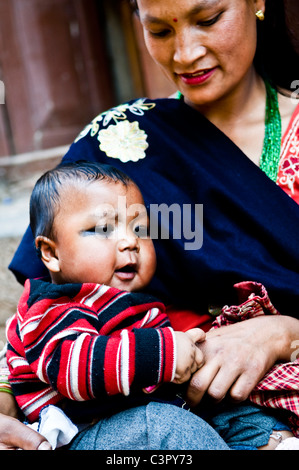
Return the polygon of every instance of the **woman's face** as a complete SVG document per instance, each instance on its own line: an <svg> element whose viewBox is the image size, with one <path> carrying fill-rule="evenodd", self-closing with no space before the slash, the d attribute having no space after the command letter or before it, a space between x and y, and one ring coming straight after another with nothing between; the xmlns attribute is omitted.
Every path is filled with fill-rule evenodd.
<svg viewBox="0 0 299 470"><path fill-rule="evenodd" d="M264 10L264 0L138 0L140 18L144 31L145 41L150 54L185 97L185 100L194 106L203 106L208 105L227 96L246 81L253 71L253 63L256 47L256 11L260 9Z"/></svg>

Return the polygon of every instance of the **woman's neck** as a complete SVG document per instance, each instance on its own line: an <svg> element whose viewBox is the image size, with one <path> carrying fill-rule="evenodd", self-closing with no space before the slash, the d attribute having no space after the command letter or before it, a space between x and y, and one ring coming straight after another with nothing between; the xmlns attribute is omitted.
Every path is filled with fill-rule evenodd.
<svg viewBox="0 0 299 470"><path fill-rule="evenodd" d="M257 165L259 165L263 147L265 131L266 88L262 78L253 70L248 75L241 85L228 95L210 105L202 106L198 106L187 101L185 102L200 112L234 142L243 152L249 158ZM278 95L283 137L288 126L299 100L295 100L281 94Z"/></svg>
<svg viewBox="0 0 299 470"><path fill-rule="evenodd" d="M195 106L199 111L234 142L254 163L258 165L263 146L265 113L266 93L265 85L261 77L258 76L255 71L251 71L239 86L221 99L211 105L201 106Z"/></svg>
<svg viewBox="0 0 299 470"><path fill-rule="evenodd" d="M265 86L263 80L255 73L250 73L248 77L243 80L240 84L220 99L209 105L198 106L197 109L208 119L218 127L222 128L231 128L232 125L242 123L250 119L254 120L258 117L263 120L264 117L266 94Z"/></svg>

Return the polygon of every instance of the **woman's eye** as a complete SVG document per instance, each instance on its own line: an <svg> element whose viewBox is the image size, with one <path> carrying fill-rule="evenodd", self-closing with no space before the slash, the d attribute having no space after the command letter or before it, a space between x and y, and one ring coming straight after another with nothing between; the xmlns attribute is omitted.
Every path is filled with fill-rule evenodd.
<svg viewBox="0 0 299 470"><path fill-rule="evenodd" d="M214 25L220 18L222 16L222 12L220 13L214 17L208 20L203 21L199 21L198 24L201 26L206 27Z"/></svg>
<svg viewBox="0 0 299 470"><path fill-rule="evenodd" d="M170 32L170 30L163 30L161 31L156 31L158 32L152 31L150 31L151 36L159 38L163 38L167 36Z"/></svg>

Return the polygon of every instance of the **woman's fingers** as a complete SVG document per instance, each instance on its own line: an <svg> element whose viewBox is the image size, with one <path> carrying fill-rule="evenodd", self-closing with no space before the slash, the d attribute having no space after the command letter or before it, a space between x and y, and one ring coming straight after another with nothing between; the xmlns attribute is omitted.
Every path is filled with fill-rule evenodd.
<svg viewBox="0 0 299 470"><path fill-rule="evenodd" d="M273 363L275 355L271 349L273 335L270 328L262 328L269 325L266 318L265 320L255 319L209 332L205 341L196 344L203 354L204 363L201 368L192 376L187 393L188 402L193 406L197 405L206 393L216 402L221 401L228 393L234 401L242 401L246 399L253 389Z"/></svg>
<svg viewBox="0 0 299 470"><path fill-rule="evenodd" d="M191 378L187 391L186 397L188 402L191 406L196 406L200 402L207 391L214 378L219 370L219 366L215 360L214 363L209 363L208 367L205 365L196 371Z"/></svg>
<svg viewBox="0 0 299 470"><path fill-rule="evenodd" d="M0 450L10 450L14 449L33 450L51 450L51 446L45 439L45 438L38 433L16 419L11 417L0 414Z"/></svg>

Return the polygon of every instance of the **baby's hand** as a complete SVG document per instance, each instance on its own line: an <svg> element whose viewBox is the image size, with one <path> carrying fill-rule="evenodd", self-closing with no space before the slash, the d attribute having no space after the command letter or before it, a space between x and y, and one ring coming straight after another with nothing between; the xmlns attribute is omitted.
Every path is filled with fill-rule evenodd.
<svg viewBox="0 0 299 470"><path fill-rule="evenodd" d="M204 331L198 328L194 328L185 332L175 332L177 347L177 358L176 373L173 382L178 384L183 383L189 380L192 374L202 366L204 361L202 353L200 349L196 347L196 342L200 342L204 341L206 336Z"/></svg>

